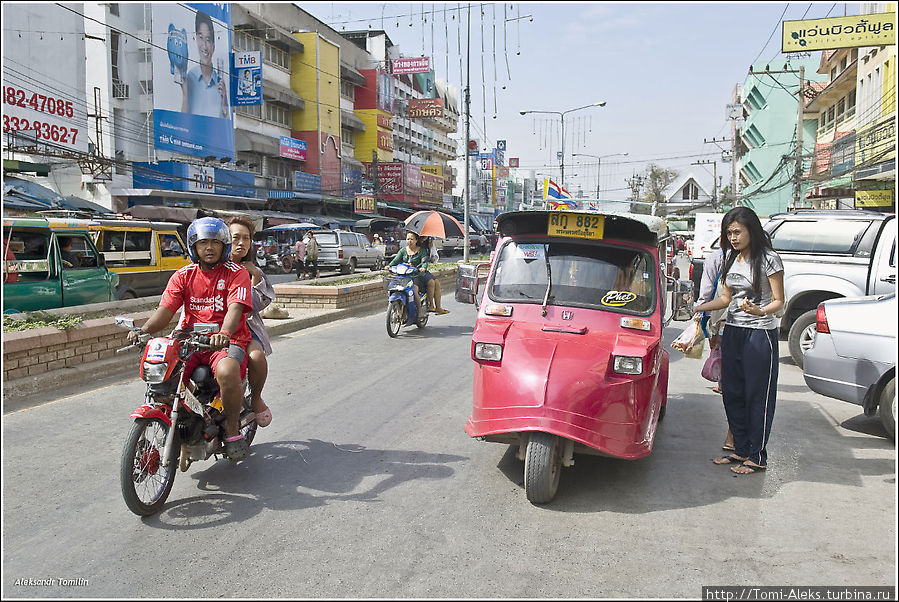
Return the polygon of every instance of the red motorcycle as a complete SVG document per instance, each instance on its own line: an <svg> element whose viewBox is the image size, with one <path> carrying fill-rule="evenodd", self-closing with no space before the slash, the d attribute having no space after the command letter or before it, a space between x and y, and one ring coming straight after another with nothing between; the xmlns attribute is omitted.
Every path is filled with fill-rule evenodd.
<svg viewBox="0 0 899 602"><path fill-rule="evenodd" d="M183 376L186 362L196 352L212 349L208 338L220 330L217 324L197 323L191 332L176 331L167 337L153 337L141 333L137 343L121 348L117 352L144 346L140 367L140 376L147 384L145 402L130 415L135 419L123 449L120 471L120 486L126 505L136 515L147 516L160 511L172 488L177 464L184 473L192 462L224 454L225 416L218 385L209 366L198 365L185 383ZM250 445L258 428L252 411L248 385L244 378L244 400L239 423L240 432ZM126 330L139 331L132 318L116 317L115 323Z"/></svg>

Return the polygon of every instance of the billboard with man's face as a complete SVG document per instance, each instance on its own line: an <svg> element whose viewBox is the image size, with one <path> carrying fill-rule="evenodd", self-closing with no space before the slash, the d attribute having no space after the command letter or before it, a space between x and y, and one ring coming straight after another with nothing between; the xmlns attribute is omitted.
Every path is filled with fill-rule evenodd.
<svg viewBox="0 0 899 602"><path fill-rule="evenodd" d="M233 116L230 102L231 84L230 32L231 22L230 3L166 4L152 3L153 46L152 50L154 94L154 144L156 149L195 156L234 157Z"/></svg>

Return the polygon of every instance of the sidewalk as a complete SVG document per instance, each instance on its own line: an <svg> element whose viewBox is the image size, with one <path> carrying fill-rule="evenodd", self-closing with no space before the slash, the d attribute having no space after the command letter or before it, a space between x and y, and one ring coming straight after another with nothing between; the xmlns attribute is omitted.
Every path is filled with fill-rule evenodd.
<svg viewBox="0 0 899 602"><path fill-rule="evenodd" d="M52 371L44 375L5 381L3 387L3 412L8 413L43 403L50 398L58 398L109 385L130 377L137 379L137 352L126 353L118 356L75 367ZM286 319L264 319L265 324L271 338L360 314L383 311L386 300L380 299L375 302L344 309L310 309L286 308L290 317Z"/></svg>

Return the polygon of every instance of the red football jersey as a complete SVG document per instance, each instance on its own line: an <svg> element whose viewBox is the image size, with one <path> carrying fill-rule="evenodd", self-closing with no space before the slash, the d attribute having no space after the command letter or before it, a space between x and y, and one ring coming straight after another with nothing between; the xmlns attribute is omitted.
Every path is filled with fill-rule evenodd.
<svg viewBox="0 0 899 602"><path fill-rule="evenodd" d="M246 348L251 339L251 334L246 322L247 312L252 310L251 278L247 270L234 262L227 261L208 271L203 271L196 262L183 267L172 275L161 298L160 305L176 313L183 305L184 310L178 329L190 329L194 324L199 322L223 324L229 305L236 302L245 306L238 329L231 335L231 341Z"/></svg>

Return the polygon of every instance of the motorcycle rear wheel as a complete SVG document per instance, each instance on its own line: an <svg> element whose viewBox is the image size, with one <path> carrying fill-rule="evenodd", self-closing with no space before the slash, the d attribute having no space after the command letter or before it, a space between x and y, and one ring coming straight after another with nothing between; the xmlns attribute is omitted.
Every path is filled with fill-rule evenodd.
<svg viewBox="0 0 899 602"><path fill-rule="evenodd" d="M162 455L170 427L158 418L142 418L136 420L129 432L123 450L120 468L120 482L123 498L129 510L140 516L149 516L160 511L170 492L174 481L177 463L172 459L167 467L162 467ZM180 450L180 446L176 440L173 449Z"/></svg>
<svg viewBox="0 0 899 602"><path fill-rule="evenodd" d="M403 304L399 301L394 301L389 304L386 320L387 332L391 338L396 338L399 334L405 322Z"/></svg>

